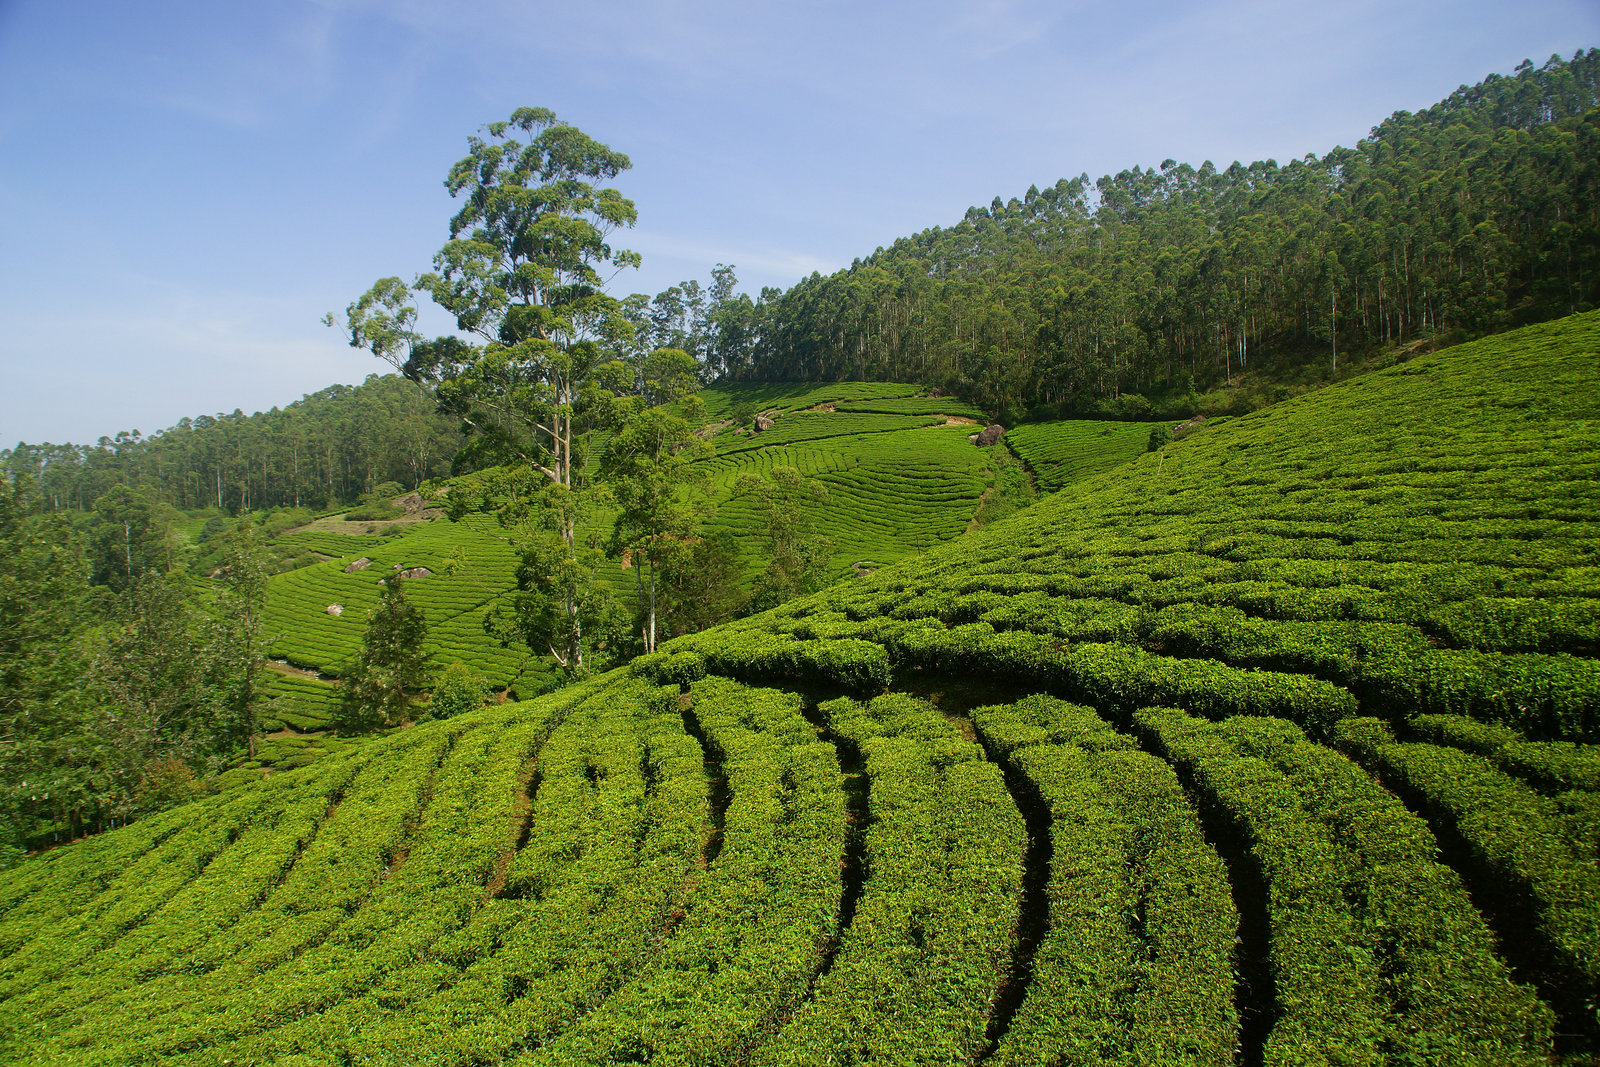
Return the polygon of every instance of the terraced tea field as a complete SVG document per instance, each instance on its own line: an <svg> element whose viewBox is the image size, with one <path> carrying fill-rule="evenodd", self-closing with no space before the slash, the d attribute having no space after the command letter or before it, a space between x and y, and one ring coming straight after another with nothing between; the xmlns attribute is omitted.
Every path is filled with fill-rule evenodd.
<svg viewBox="0 0 1600 1067"><path fill-rule="evenodd" d="M812 521L834 543L831 566L835 578L849 577L857 563L875 566L895 562L957 537L967 530L990 478L991 456L966 440L983 414L960 400L919 396L907 384L846 382L826 385L730 386L705 391L707 412L719 419L736 407L770 413L776 424L762 433L742 434L725 424L713 439L717 455L704 463L717 513L710 527L731 530L745 545L760 545L760 519L749 501L733 496L739 476L789 465L824 482L830 499L807 507ZM483 672L493 686L535 694L555 684L550 660L501 647L484 631L483 618L512 586L516 560L504 531L483 515L456 522L421 523L385 536L302 531L278 537L277 544L329 556L330 560L274 577L270 587L268 626L276 638L273 651L296 666L335 675L356 652L383 575L397 568L426 567L433 574L408 586L408 597L423 610L430 630L426 650L433 670L459 659ZM1068 423L1023 428L1053 473L1066 463L1079 475L1130 459L1143 449L1148 430L1142 424ZM282 721L295 729L317 729L317 702L284 700ZM631 573L613 563L604 574L619 595L632 597ZM745 581L752 580L766 565L757 548L744 556ZM372 563L354 574L344 569L361 557ZM1048 486L1067 485L1067 475L1052 473ZM1086 438L1075 428L1093 425L1095 434Z"/></svg>
<svg viewBox="0 0 1600 1067"><path fill-rule="evenodd" d="M746 544L759 544L761 518L749 500L732 496L735 481L745 473L762 474L777 466L791 466L820 481L828 490L828 499L805 508L814 524L834 543L833 566L837 574L847 574L853 562L891 563L958 536L966 530L983 491L990 460L986 450L976 448L966 439L971 427L930 425L890 432L862 432L806 441L802 444L727 451L706 463L714 486L717 511L713 526L731 529ZM832 415L825 418L853 421L876 416Z"/></svg>
<svg viewBox="0 0 1600 1067"><path fill-rule="evenodd" d="M331 723L341 695L335 683L288 668L278 670L277 665L270 665L262 674L262 683L269 702L266 714L272 719L300 732L327 729Z"/></svg>
<svg viewBox="0 0 1600 1067"><path fill-rule="evenodd" d="M579 687L414 728L42 856L0 876L0 1058L36 1063L781 1064L1580 1064L1600 1053L1600 750L1600 382L1600 313L1436 353L1219 426L1046 499L1016 517L772 612L693 636ZM852 472L843 453L812 465L819 477Z"/></svg>
<svg viewBox="0 0 1600 1067"><path fill-rule="evenodd" d="M750 544L759 544L759 521L748 501L732 497L738 476L787 464L824 481L831 498L812 509L812 521L834 541L832 565L836 577L847 576L856 562L889 563L955 537L967 529L985 487L989 456L966 441L972 427L945 423L975 410L959 400L916 397L912 386L879 383L838 383L831 385L736 387L706 391L707 410L722 413L736 404L776 414L776 426L760 434L740 435L727 426L714 438L718 455L705 464L718 514L711 527L729 529ZM424 611L429 629L426 651L433 670L459 659L483 672L494 687L535 694L554 684L553 664L547 659L499 647L483 628L484 617L513 586L516 560L505 533L486 516L474 515L458 523L438 521L410 526L387 536L300 531L276 539L281 546L318 552L330 560L274 577L269 592L268 628L275 636L273 653L300 667L335 675L358 649L366 618L377 599L380 579L397 568L426 567L432 574L408 584L408 598ZM301 682L292 693L285 689L280 720L295 729L319 729L323 701ZM632 572L610 563L603 574L620 596L633 596ZM756 550L745 554L747 581L765 567ZM347 574L345 568L363 557L371 562L365 569ZM292 685L281 678L268 679L277 690Z"/></svg>
<svg viewBox="0 0 1600 1067"><path fill-rule="evenodd" d="M1089 420L1063 421L1025 424L1008 431L1006 442L1032 471L1041 491L1056 492L1076 482L1133 460L1146 451L1151 429L1158 426L1170 427L1172 423L1116 422Z"/></svg>
<svg viewBox="0 0 1600 1067"><path fill-rule="evenodd" d="M298 666L336 675L359 649L367 617L377 600L380 580L398 569L426 568L431 574L407 582L406 597L423 611L429 628L425 647L431 670L459 660L482 672L494 688L514 687L537 694L554 682L544 662L521 649L503 649L483 631L483 616L513 587L516 557L503 531L489 517L479 515L458 522L440 521L411 526L401 535L385 538L348 538L356 543L335 559L275 576L270 581L266 627L274 637L273 652ZM315 538L318 551L328 555L342 547L340 534L288 535ZM362 569L347 573L347 568L363 557L371 562ZM339 614L329 614L328 607L338 604Z"/></svg>
<svg viewBox="0 0 1600 1067"><path fill-rule="evenodd" d="M713 387L701 393L707 415L714 422L729 418L736 410L779 414L846 403L900 400L916 397L920 387L906 384L862 382L818 383L737 384ZM943 401L954 404L958 401Z"/></svg>

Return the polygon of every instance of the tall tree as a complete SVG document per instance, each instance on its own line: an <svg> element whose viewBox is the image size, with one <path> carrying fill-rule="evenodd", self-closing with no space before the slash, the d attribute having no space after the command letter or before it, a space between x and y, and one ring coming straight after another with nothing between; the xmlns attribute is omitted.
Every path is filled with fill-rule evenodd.
<svg viewBox="0 0 1600 1067"><path fill-rule="evenodd" d="M478 338L477 345L435 346L418 361L414 314L395 278L383 279L345 311L350 342L396 363L404 350L408 375L437 383L441 403L484 432L519 431L521 457L554 484L572 488L574 411L581 385L602 359L597 339L621 322L621 304L604 292L609 272L639 264L638 254L610 246L610 234L637 221L635 205L606 183L631 166L629 159L541 108L520 108L505 122L491 123L469 141L469 153L452 167L444 184L463 205L449 223L450 239L434 257L434 269L412 283L453 316L461 333Z"/></svg>
<svg viewBox="0 0 1600 1067"><path fill-rule="evenodd" d="M433 258L434 271L420 275L412 285L453 316L458 330L476 343L421 342L394 279L384 279L347 308L345 320L351 342L392 361L407 348L406 375L435 384L440 404L472 427L494 458L514 456L544 478L545 490L555 496L541 514L555 525L566 556L550 573L564 575L561 585L581 571L576 520L583 507L566 496L581 491L582 426L587 400L607 391L590 388L609 357L600 341L630 332L619 302L604 291L612 273L639 264L637 253L611 247L611 234L636 222L636 206L607 183L631 166L629 159L542 108L521 108L468 139L469 153L451 168L444 185L463 204L449 223L450 239ZM582 595L556 596L565 614L558 644L570 666L582 665Z"/></svg>
<svg viewBox="0 0 1600 1067"><path fill-rule="evenodd" d="M343 730L354 731L397 725L403 721L413 694L427 686L428 678L422 646L426 636L426 624L422 611L406 600L403 577L396 571L385 577L378 601L367 621L359 654L343 673L343 697L337 722Z"/></svg>
<svg viewBox="0 0 1600 1067"><path fill-rule="evenodd" d="M643 648L652 653L657 644L659 603L662 575L689 563L694 535L709 510L703 499L696 499L697 482L692 462L712 454L711 445L696 434L701 408L697 397L684 398L698 388L695 359L683 350L665 349L653 353L644 363L644 395L617 399L613 416L617 428L609 440L601 468L609 480L618 508L611 539L611 552L622 555L634 571L639 597Z"/></svg>
<svg viewBox="0 0 1600 1067"><path fill-rule="evenodd" d="M104 764L109 778L114 814L141 813L153 806L141 803L139 782L152 772L165 777L175 761L185 765L202 763L208 754L226 752L232 747L227 726L224 673L204 618L181 577L150 571L138 576L120 594L107 621L104 645L96 655L90 682L109 713L99 727L100 739L108 748ZM118 792L131 807L117 808ZM171 799L163 796L154 807Z"/></svg>
<svg viewBox="0 0 1600 1067"><path fill-rule="evenodd" d="M221 582L216 599L216 647L224 683L223 701L227 717L223 732L235 743L244 743L251 759L255 759L256 723L264 693L261 678L272 636L266 632L264 618L269 574L265 548L254 525L246 519L237 521L227 535L226 553L215 577Z"/></svg>
<svg viewBox="0 0 1600 1067"><path fill-rule="evenodd" d="M94 582L121 592L146 573L171 570L173 549L170 525L171 509L160 504L143 491L131 489L119 483L94 501L90 540Z"/></svg>

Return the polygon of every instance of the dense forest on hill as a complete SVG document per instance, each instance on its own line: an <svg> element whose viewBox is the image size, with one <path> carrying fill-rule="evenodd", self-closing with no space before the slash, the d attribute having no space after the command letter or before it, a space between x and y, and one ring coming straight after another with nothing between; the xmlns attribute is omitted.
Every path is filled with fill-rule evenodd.
<svg viewBox="0 0 1600 1067"><path fill-rule="evenodd" d="M1600 295L1600 48L1468 85L1421 113L1396 112L1355 146L1291 161L1138 167L1091 181L1086 174L968 211L959 223L906 237L829 276L814 274L787 290L739 293L733 267L718 265L705 285L690 279L651 296L630 295L595 336L604 357L638 368L652 351L671 347L694 355L703 381L903 381L945 388L1004 422L1087 414L1129 418L1246 411L1323 381L1380 353L1438 346L1588 309ZM400 379L371 377L362 387L333 386L268 413L201 416L147 437L127 431L92 445L20 445L0 455L7 473L33 477L48 507L85 509L116 483L146 489L179 508L220 507L232 512L282 506L330 507L352 502L385 481L415 487L427 478L507 462L517 452L437 411L432 383L420 391Z"/></svg>
<svg viewBox="0 0 1600 1067"><path fill-rule="evenodd" d="M1449 341L1572 313L1600 300L1600 50L1592 49L1466 86L1421 113L1396 112L1355 146L1291 161L1138 167L1091 181L1086 174L973 209L958 224L907 237L830 276L815 274L788 290L724 303L709 317L718 330L706 353L715 374L755 380L890 379L943 385L1007 420L1035 408L1117 410L1116 399L1130 393L1184 396L1258 371L1270 379L1331 376L1336 362L1419 340ZM1129 415L1149 409L1128 400Z"/></svg>
<svg viewBox="0 0 1600 1067"><path fill-rule="evenodd" d="M324 508L352 502L387 481L412 489L428 478L446 475L462 442L456 421L437 413L433 399L414 384L397 377L372 375L360 386L332 385L287 406L247 416L240 412L182 419L176 426L144 436L137 429L102 438L94 445L21 444L0 451L0 470L9 478L29 477L47 510L89 510L95 501L118 485L147 493L180 509L219 508L234 513L280 507Z"/></svg>

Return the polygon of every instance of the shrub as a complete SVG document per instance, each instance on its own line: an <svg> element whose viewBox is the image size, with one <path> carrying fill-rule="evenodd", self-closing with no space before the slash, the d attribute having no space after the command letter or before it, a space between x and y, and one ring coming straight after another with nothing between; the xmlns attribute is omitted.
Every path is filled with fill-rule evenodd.
<svg viewBox="0 0 1600 1067"><path fill-rule="evenodd" d="M135 809L142 813L154 812L204 796L208 791L206 784L198 778L193 769L177 757L167 757L152 760L143 767L135 795Z"/></svg>
<svg viewBox="0 0 1600 1067"><path fill-rule="evenodd" d="M426 678L422 646L427 630L421 611L406 601L403 579L395 572L386 579L377 605L369 617L359 654L343 671L344 695L335 724L343 731L350 732L400 724L411 701L410 693L425 684Z"/></svg>
<svg viewBox="0 0 1600 1067"><path fill-rule="evenodd" d="M489 699L489 689L485 678L480 672L465 664L458 661L451 664L440 674L430 699L428 715L435 719L445 719L483 707Z"/></svg>

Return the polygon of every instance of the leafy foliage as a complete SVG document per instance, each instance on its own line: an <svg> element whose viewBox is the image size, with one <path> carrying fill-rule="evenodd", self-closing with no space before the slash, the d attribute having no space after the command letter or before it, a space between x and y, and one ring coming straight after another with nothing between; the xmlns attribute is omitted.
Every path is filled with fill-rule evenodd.
<svg viewBox="0 0 1600 1067"><path fill-rule="evenodd" d="M466 664L456 662L448 666L435 682L429 701L428 715L433 718L448 718L481 708L489 700L489 692L485 678Z"/></svg>
<svg viewBox="0 0 1600 1067"><path fill-rule="evenodd" d="M905 237L829 276L815 274L748 307L725 305L758 338L745 363L721 368L731 378L753 380L897 378L945 386L1011 426L1029 411L1135 418L1241 413L1338 374L1342 364L1570 314L1600 301L1600 163L1600 49L1466 85L1432 108L1392 115L1355 146L1297 160L1139 166L1092 180L1085 174L969 209L961 220Z"/></svg>
<svg viewBox="0 0 1600 1067"><path fill-rule="evenodd" d="M367 619L360 652L342 674L344 697L336 725L349 732L396 725L403 722L415 692L426 685L427 677L422 646L427 630L423 613L406 599L403 578L397 572L385 578L377 603Z"/></svg>

